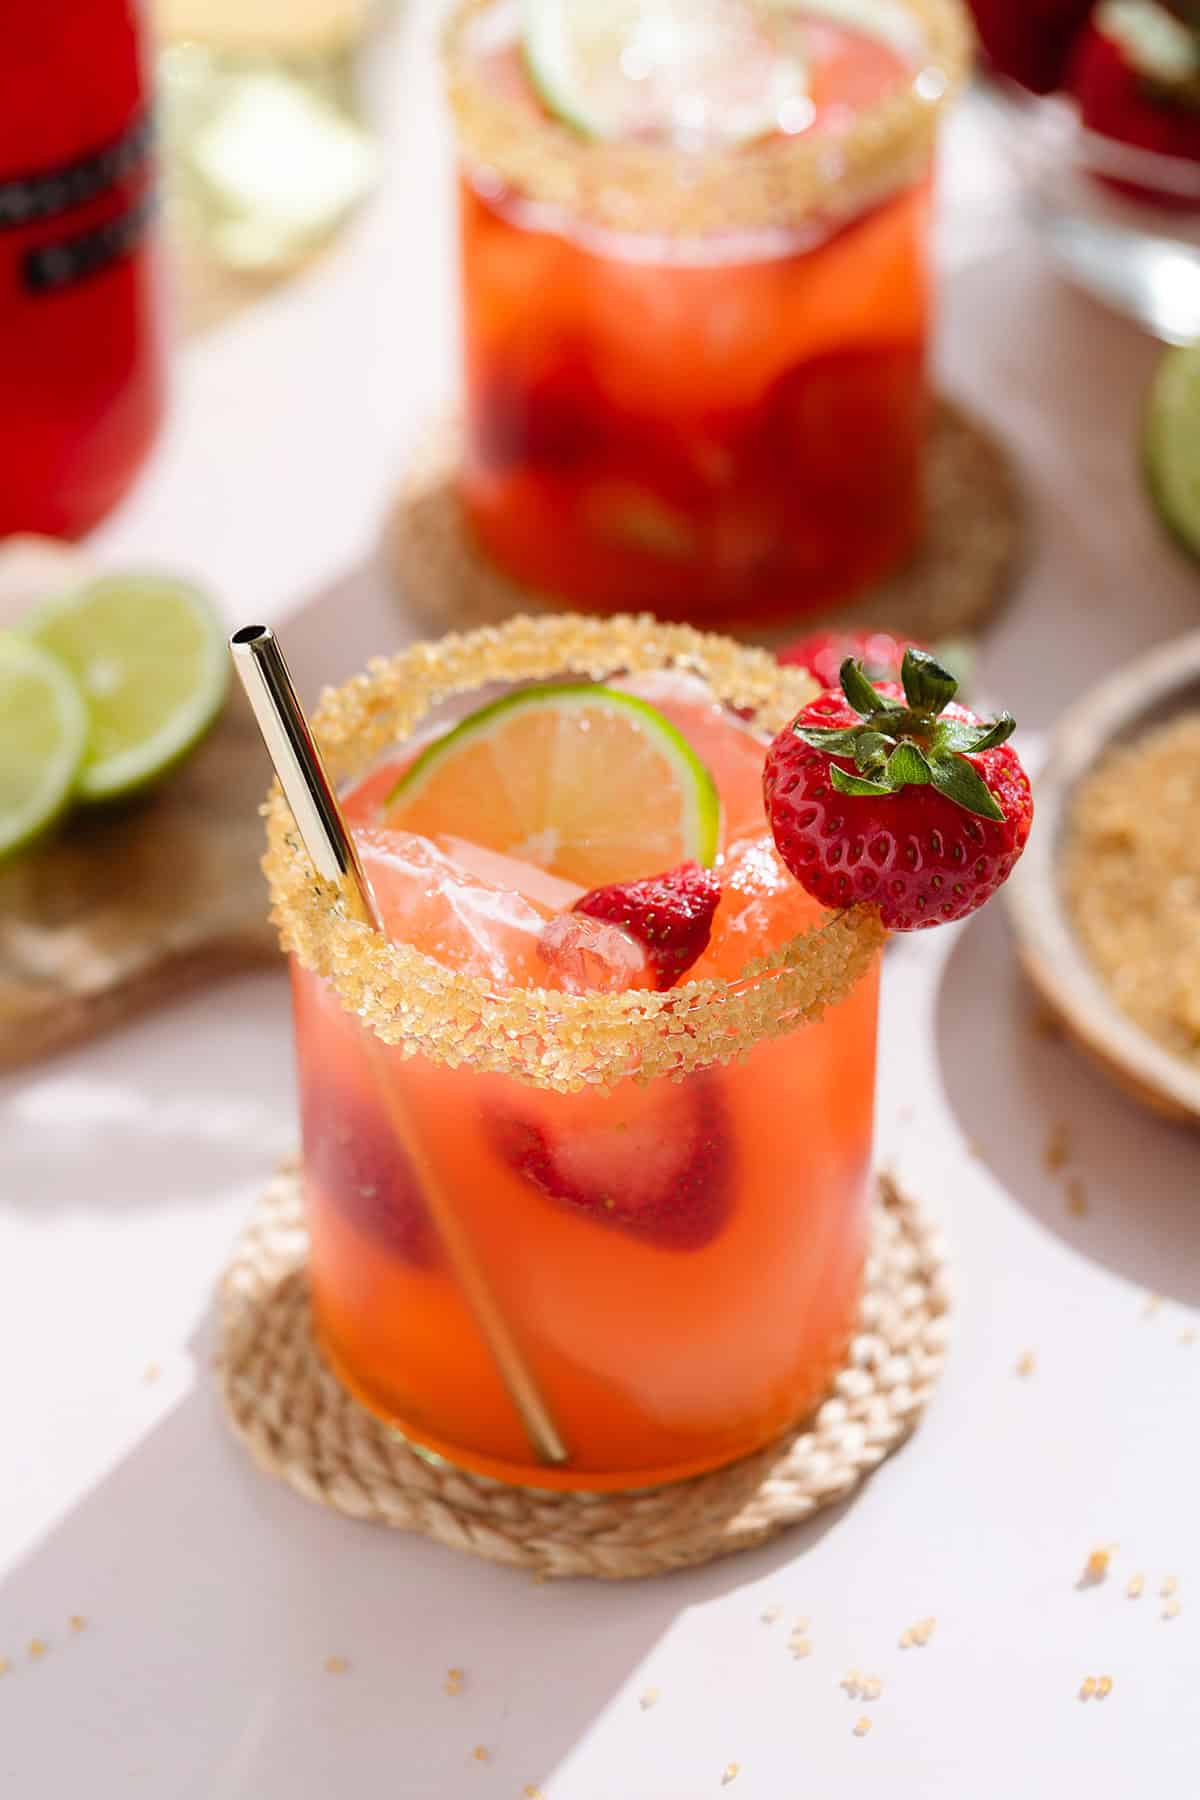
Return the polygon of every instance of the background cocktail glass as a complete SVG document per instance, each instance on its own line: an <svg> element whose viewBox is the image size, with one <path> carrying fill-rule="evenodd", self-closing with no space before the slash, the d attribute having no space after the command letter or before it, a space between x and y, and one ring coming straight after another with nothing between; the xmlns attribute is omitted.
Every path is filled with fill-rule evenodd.
<svg viewBox="0 0 1200 1800"><path fill-rule="evenodd" d="M929 175L937 118L966 64L966 30L956 0L904 0L852 10L813 0L810 93L780 105L778 131L736 148L588 140L548 114L523 69L515 21L492 0L466 0L450 26L446 65L459 149L466 440L460 492L471 531L485 554L527 589L601 611L641 605L663 617L727 624L781 620L845 598L904 560L920 538L927 395Z"/></svg>

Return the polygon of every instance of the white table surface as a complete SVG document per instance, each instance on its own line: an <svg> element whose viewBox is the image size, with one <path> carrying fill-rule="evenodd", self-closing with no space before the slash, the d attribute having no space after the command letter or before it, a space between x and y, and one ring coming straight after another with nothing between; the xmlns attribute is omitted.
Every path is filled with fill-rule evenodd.
<svg viewBox="0 0 1200 1800"><path fill-rule="evenodd" d="M326 1513L259 1477L224 1429L210 1381L211 1291L233 1233L295 1131L286 994L274 975L235 981L0 1086L0 1651L0 1773L6 1794L49 1800L327 1800L333 1795L513 1800L531 1783L550 1800L700 1800L736 1762L735 1800L988 1799L1024 1795L1194 1794L1200 1782L1200 1534L1196 1531L1200 1346L1182 1340L1200 1321L1200 1144L1137 1111L1032 1026L1000 911L971 924L901 943L888 955L878 1116L881 1150L944 1217L960 1290L955 1340L944 1383L917 1437L851 1503L767 1549L704 1571L636 1585L547 1585ZM281 618L309 690L406 635L374 558L381 512L423 418L452 382L453 296L444 145L435 107L427 9L402 17L375 74L392 107L384 189L329 262L181 353L173 421L148 477L96 543L98 555L191 567L218 587L232 620ZM1031 494L1033 554L1014 603L986 641L982 677L1038 730L1064 698L1133 651L1194 624L1200 581L1161 538L1140 495L1132 445L1152 346L1053 279L1024 237L980 118L959 117L945 157L940 360L948 386L980 407L1018 450ZM1042 1151L1061 1122L1092 1210L1075 1219ZM1119 1543L1107 1583L1078 1592L1081 1563L1097 1543ZM883 1697L864 1707L837 1686L850 1666L881 1675ZM939 1621L928 1649L900 1652L902 1627L930 1613ZM785 1647L793 1615L811 1619L812 1657L796 1663ZM1087 1673L1114 1678L1106 1702L1074 1698ZM1164 1620L1158 1582L1179 1578L1180 1615ZM441 1691L450 1665L467 1671L460 1696ZM1135 1569L1148 1578L1140 1601L1123 1594Z"/></svg>

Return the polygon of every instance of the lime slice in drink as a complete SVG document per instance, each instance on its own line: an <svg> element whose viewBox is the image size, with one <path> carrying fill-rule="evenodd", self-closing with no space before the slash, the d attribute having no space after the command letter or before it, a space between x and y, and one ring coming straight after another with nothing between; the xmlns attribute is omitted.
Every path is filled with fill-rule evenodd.
<svg viewBox="0 0 1200 1800"><path fill-rule="evenodd" d="M76 797L86 801L108 801L146 787L172 768L203 736L221 709L228 687L229 663L222 622L204 595L184 582L158 575L117 575L96 579L51 601L32 619L31 636L70 668L86 700L92 721L88 753L79 778Z"/></svg>
<svg viewBox="0 0 1200 1800"><path fill-rule="evenodd" d="M789 126L789 110L809 111L805 63L786 8L748 5L742 0L563 0L523 0L523 48L531 80L549 111L588 137L609 140L670 142L690 147L740 144Z"/></svg>
<svg viewBox="0 0 1200 1800"><path fill-rule="evenodd" d="M655 708L634 696L596 685L566 684L526 688L483 707L421 753L392 789L382 808L385 823L429 836L447 833L522 860L588 888L652 875L690 859L711 865L719 848L720 802L712 778L680 732Z"/></svg>
<svg viewBox="0 0 1200 1800"><path fill-rule="evenodd" d="M71 674L54 657L17 633L0 633L0 861L32 842L59 817L71 800L87 748L89 725L86 705Z"/></svg>
<svg viewBox="0 0 1200 1800"><path fill-rule="evenodd" d="M1149 390L1144 429L1144 465L1152 501L1165 524L1189 552L1200 557L1200 343L1168 350L1160 360Z"/></svg>

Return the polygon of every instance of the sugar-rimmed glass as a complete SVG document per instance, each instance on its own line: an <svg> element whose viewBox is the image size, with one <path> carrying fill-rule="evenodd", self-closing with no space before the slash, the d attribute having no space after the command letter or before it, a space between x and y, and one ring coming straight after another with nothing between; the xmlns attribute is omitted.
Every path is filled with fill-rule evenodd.
<svg viewBox="0 0 1200 1800"><path fill-rule="evenodd" d="M865 1254L874 1069L875 974L882 929L869 911L834 915L729 981L687 981L664 993L569 994L517 986L501 992L360 924L309 864L281 795L269 800L267 871L283 945L292 954L314 1312L322 1348L348 1387L415 1441L468 1467L512 1481L596 1489L648 1485L720 1465L767 1442L818 1400L852 1330ZM566 616L416 646L323 697L313 727L335 782L347 783L428 721L442 703L492 685L677 667L702 675L717 698L775 730L811 692L805 675L728 641L644 620L594 621ZM658 1110L668 1131L679 1106L701 1120L694 1177L708 1209L701 1232L651 1243L551 1204L513 1165L513 1132L643 1132ZM373 1089L381 1063L392 1079L569 1448L564 1470L539 1468Z"/></svg>
<svg viewBox="0 0 1200 1800"><path fill-rule="evenodd" d="M938 118L967 66L967 31L957 0L880 0L850 14L878 21L878 36L849 30L845 6L827 6L827 27L893 58L894 88L879 70L879 98L830 106L815 124L734 147L682 148L675 144L589 141L548 115L523 77L508 12L494 0L465 0L447 32L447 69L460 166L466 439L460 489L469 530L485 556L527 589L597 611L634 605L701 624L768 623L841 600L904 560L920 537L927 394L929 173Z"/></svg>

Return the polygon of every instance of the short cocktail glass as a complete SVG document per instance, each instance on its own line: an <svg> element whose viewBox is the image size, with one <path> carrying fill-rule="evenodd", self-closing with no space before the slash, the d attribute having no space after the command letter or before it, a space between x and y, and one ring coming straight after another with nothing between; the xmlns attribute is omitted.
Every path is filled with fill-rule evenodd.
<svg viewBox="0 0 1200 1800"><path fill-rule="evenodd" d="M350 1390L414 1442L477 1472L529 1484L601 1489L646 1486L722 1465L768 1442L817 1403L846 1347L857 1313L868 1229L879 923L869 910L830 915L755 866L771 850L744 840L739 875L727 843L722 878L734 885L753 960L743 961L732 938L669 991L568 992L467 974L360 924L313 874L281 796L269 801L267 870L281 938L292 959L311 1283L317 1332L325 1355ZM777 730L813 691L806 675L721 639L644 620L559 617L414 647L322 699L313 726L335 782L345 791L438 724L442 710L483 689L570 677L638 679L668 669L702 678L742 733ZM540 1467L391 1121L381 1078L416 1135L569 1451L562 1469ZM630 1220L619 1192L584 1211L545 1177L550 1146L566 1147L565 1168L587 1183L608 1166L629 1168L630 1144L653 1151L664 1134L680 1134L676 1186L650 1222Z"/></svg>
<svg viewBox="0 0 1200 1800"><path fill-rule="evenodd" d="M640 609L701 624L771 624L844 599L904 561L920 539L927 394L929 175L937 117L966 65L966 29L956 0L880 0L855 7L810 0L809 94L782 106L779 130L743 146L687 149L676 142L590 141L550 116L522 64L514 17L494 0L465 0L450 27L446 61L459 152L466 444L459 488L470 533L486 557L525 589L590 610Z"/></svg>

